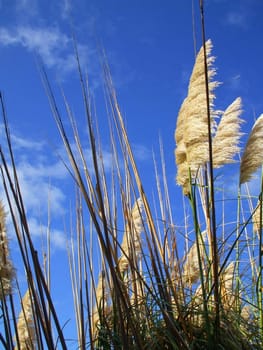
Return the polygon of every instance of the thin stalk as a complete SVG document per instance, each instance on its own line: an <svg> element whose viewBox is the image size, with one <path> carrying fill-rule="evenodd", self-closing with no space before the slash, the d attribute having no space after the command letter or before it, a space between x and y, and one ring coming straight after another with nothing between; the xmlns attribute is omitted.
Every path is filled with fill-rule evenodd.
<svg viewBox="0 0 263 350"><path fill-rule="evenodd" d="M258 262L259 268L259 272L257 284L258 305L259 313L259 328L261 339L263 339L263 303L262 305L263 299L263 292L262 288L263 288L262 284L263 280L262 275L263 264L263 260L262 241L263 243L262 236L262 222L263 214L262 210L263 190L263 174L261 177L261 190L259 198L260 212L259 236L259 248L258 257L259 261Z"/></svg>
<svg viewBox="0 0 263 350"><path fill-rule="evenodd" d="M13 343L11 327L11 321L10 323L11 318L9 314L9 310L7 304L7 302L5 298L4 297L1 301L1 307L3 314L3 320L5 332L6 340L6 344L8 345L7 349L13 349ZM2 279L0 279L0 289L4 290L3 289Z"/></svg>
<svg viewBox="0 0 263 350"><path fill-rule="evenodd" d="M235 252L236 250L235 264L235 268L236 284L235 288L236 292L235 299L235 305L238 316L238 320L239 319L240 313L240 248L239 239L237 239L236 241L236 245ZM238 238L240 227L240 223L241 203L241 188L239 185L238 192L237 212L237 221L236 238Z"/></svg>
<svg viewBox="0 0 263 350"><path fill-rule="evenodd" d="M16 339L17 345L17 350L20 350L20 346L18 332L16 318L15 308L14 303L13 297L11 294L9 297L11 310L12 314L12 318L14 326L15 335L14 338Z"/></svg>
<svg viewBox="0 0 263 350"><path fill-rule="evenodd" d="M84 316L83 294L83 283L82 285L83 277L83 272L82 251L83 247L81 223L83 221L81 220L82 214L82 208L80 199L78 195L78 190L77 192L77 201L76 199L77 205L76 212L77 220L76 226L77 236L77 247L78 269L78 279L77 286L79 290L79 304L80 326L80 337L79 342L80 342L79 346L81 350L85 350L85 345Z"/></svg>
<svg viewBox="0 0 263 350"><path fill-rule="evenodd" d="M206 50L206 45L205 26L204 13L203 0L200 0L201 25L202 27L202 38L204 50L204 58L205 80L206 91L207 113L208 136L209 148L209 162L210 188L210 203L211 207L210 212L211 218L212 240L212 244L213 266L212 264L213 272L214 291L215 311L215 324L214 328L215 342L217 344L219 338L220 324L220 305L219 282L218 270L219 264L216 228L215 198L214 197L214 184L213 159L212 144L211 123L210 108L209 89L208 70Z"/></svg>
<svg viewBox="0 0 263 350"><path fill-rule="evenodd" d="M189 197L192 210L193 214L194 226L196 238L196 241L198 260L200 276L200 279L202 291L203 300L204 312L205 321L207 329L208 341L209 345L211 342L211 330L210 323L208 315L208 311L207 298L205 287L205 282L204 278L202 261L199 242L200 242L200 238L201 232L198 219L196 196L195 192L196 188L195 186L191 186L190 191L190 195ZM189 170L189 175L191 178L191 174ZM190 178L190 183L192 183L191 179Z"/></svg>
<svg viewBox="0 0 263 350"><path fill-rule="evenodd" d="M47 268L46 272L47 286L50 293L51 290L51 235L50 237L51 231L51 216L50 212L51 196L51 190L50 188L48 195L48 217L47 232L46 236L47 244ZM47 304L49 319L51 324L51 313L48 305Z"/></svg>

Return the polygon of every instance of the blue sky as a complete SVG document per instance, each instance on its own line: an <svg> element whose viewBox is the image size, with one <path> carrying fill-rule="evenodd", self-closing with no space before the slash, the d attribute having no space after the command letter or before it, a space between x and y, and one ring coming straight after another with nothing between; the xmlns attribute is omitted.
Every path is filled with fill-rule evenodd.
<svg viewBox="0 0 263 350"><path fill-rule="evenodd" d="M130 140L134 147L140 170L145 178L147 190L151 191L154 178L151 154L153 148L157 153L159 135L163 138L169 186L172 194L179 192L175 182L174 146L174 132L178 110L187 92L188 82L194 61L193 15L197 49L201 47L200 24L198 0L194 0L194 15L191 0L132 0L61 0L50 2L42 0L1 0L0 5L1 20L0 25L0 88L4 96L21 183L32 229L38 240L47 223L48 196L51 195L51 217L54 242L53 248L62 258L65 248L63 225L69 209L68 190L71 182L67 172L56 155L57 150L63 154L62 147L43 86L37 64L40 58L46 68L49 78L60 101L61 97L59 90L62 86L80 125L84 122L81 97L72 42L72 27L76 37L83 69L89 73L92 93L94 93L105 152L109 151L107 127L102 90L101 75L97 47L97 39L104 46L111 69L121 108L126 121ZM259 0L206 0L205 5L206 31L207 38L211 38L214 45L213 54L217 57L215 65L218 69L217 79L223 83L217 90L216 107L224 109L239 95L243 100L244 131L248 132L254 121L263 111L263 61L262 23L263 3ZM1 130L1 144L5 138Z"/></svg>

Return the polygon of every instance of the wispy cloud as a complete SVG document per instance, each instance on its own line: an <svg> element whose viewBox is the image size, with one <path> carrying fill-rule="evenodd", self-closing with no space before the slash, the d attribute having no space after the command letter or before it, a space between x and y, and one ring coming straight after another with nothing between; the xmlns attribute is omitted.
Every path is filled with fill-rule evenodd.
<svg viewBox="0 0 263 350"><path fill-rule="evenodd" d="M133 144L132 147L134 154L136 160L138 161L142 161L143 162L152 159L152 154L150 150L148 148L141 144Z"/></svg>
<svg viewBox="0 0 263 350"><path fill-rule="evenodd" d="M38 7L37 0L16 0L15 4L15 8L16 12L19 16L27 14L25 15L27 16L36 16L38 12Z"/></svg>
<svg viewBox="0 0 263 350"><path fill-rule="evenodd" d="M27 139L11 132L11 137L13 149L26 149L30 150L39 151L43 148L45 144L41 141L37 141L29 139ZM1 140L4 140L5 138L5 130L4 125L0 123L0 136Z"/></svg>
<svg viewBox="0 0 263 350"><path fill-rule="evenodd" d="M30 52L32 52L40 56L44 64L49 68L54 68L61 73L67 73L77 68L72 39L60 31L59 27L44 27L22 26L9 29L4 27L0 27L0 45L5 46L21 46ZM80 57L82 63L86 63L88 51L86 46L79 44L78 47Z"/></svg>
<svg viewBox="0 0 263 350"><path fill-rule="evenodd" d="M67 249L67 240L66 233L60 230L51 228L48 228L48 226L44 224L35 218L30 218L28 221L29 229L31 234L33 238L42 238L42 242L47 242L47 238L48 230L51 238L50 243L51 241L51 247L52 251L56 250L56 248L63 249L63 250Z"/></svg>
<svg viewBox="0 0 263 350"><path fill-rule="evenodd" d="M229 79L228 84L229 82L229 87L234 90L239 90L241 86L241 75L239 74L237 74L233 76Z"/></svg>
<svg viewBox="0 0 263 350"><path fill-rule="evenodd" d="M54 170L51 164L47 169L47 173L45 170L45 166L42 164L33 165L28 162L24 161L21 163L17 162L17 172L24 203L29 214L32 215L38 215L41 211L44 215L48 210L48 205L50 205L51 210L58 215L62 215L65 211L65 202L66 196L61 186L62 185L55 184L57 178L56 176L55 169L60 167L56 164L54 164ZM61 176L61 171L59 171L57 176ZM52 172L53 177L48 175Z"/></svg>
<svg viewBox="0 0 263 350"><path fill-rule="evenodd" d="M22 138L12 133L11 137L13 148L15 155L16 168L23 200L29 220L32 221L39 217L47 217L48 213L57 220L64 215L66 211L67 187L68 172L62 162L51 153L47 156L46 146L44 142L38 142L29 138ZM8 213L8 206L3 187L1 185L0 190L0 197L4 204ZM3 127L0 126L0 134L2 141L4 138ZM4 141L1 146L6 155L8 154ZM12 174L12 167L9 165L10 174ZM9 225L12 219L8 217ZM7 160L8 163L8 155Z"/></svg>
<svg viewBox="0 0 263 350"><path fill-rule="evenodd" d="M70 0L62 0L61 5L61 15L63 19L67 19L70 15L72 8L72 4Z"/></svg>
<svg viewBox="0 0 263 350"><path fill-rule="evenodd" d="M238 27L244 27L246 24L246 18L244 13L242 12L236 11L232 11L227 14L225 20L226 24Z"/></svg>

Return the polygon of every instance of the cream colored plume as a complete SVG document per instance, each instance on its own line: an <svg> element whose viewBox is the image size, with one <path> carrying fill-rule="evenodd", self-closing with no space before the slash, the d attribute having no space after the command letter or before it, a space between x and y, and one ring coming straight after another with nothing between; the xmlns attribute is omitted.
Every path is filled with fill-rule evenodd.
<svg viewBox="0 0 263 350"><path fill-rule="evenodd" d="M143 207L143 203L140 197L134 205L131 211L127 216L128 221L126 225L121 246L121 256L119 260L119 268L121 273L127 271L129 264L129 259L133 256L138 258L141 250L141 234L143 230L142 213Z"/></svg>
<svg viewBox="0 0 263 350"><path fill-rule="evenodd" d="M200 277L199 261L198 257L198 253L197 242L194 242L194 243L187 253L183 267L182 275L182 279L183 285L186 284L192 284L196 282L197 282ZM204 260L205 252L205 243L207 235L207 231L203 231L201 235L198 240L198 246L199 244L201 262L205 261Z"/></svg>
<svg viewBox="0 0 263 350"><path fill-rule="evenodd" d="M239 144L242 133L240 132L240 128L242 121L240 117L242 110L242 102L240 96L234 100L234 101L225 111L222 116L216 132L216 134L213 140L213 166L218 168L226 164L234 162L234 157L240 150Z"/></svg>
<svg viewBox="0 0 263 350"><path fill-rule="evenodd" d="M5 219L6 215L2 204L0 201L0 299L3 299L5 296L10 294L12 290L12 281L15 275L13 266L11 261L9 258L9 248L7 236L6 232Z"/></svg>
<svg viewBox="0 0 263 350"><path fill-rule="evenodd" d="M20 350L35 350L36 348L36 334L33 316L32 303L29 290L27 290L23 298L22 303L22 309L19 315L17 326L18 336L19 338ZM16 345L15 350L19 349Z"/></svg>
<svg viewBox="0 0 263 350"><path fill-rule="evenodd" d="M262 165L263 161L263 115L262 113L256 121L249 136L243 155L241 160L240 171L240 185L250 180L258 168Z"/></svg>
<svg viewBox="0 0 263 350"><path fill-rule="evenodd" d="M254 212L252 217L253 225L253 230L254 232L258 232L260 231L260 227L263 228L263 202L261 208L259 201L257 205L257 206ZM262 223L260 226L260 213L262 209Z"/></svg>
<svg viewBox="0 0 263 350"><path fill-rule="evenodd" d="M247 304L248 305L244 305L241 311L241 316L243 319L243 320L248 322L248 320L249 322L253 314L251 306Z"/></svg>
<svg viewBox="0 0 263 350"><path fill-rule="evenodd" d="M194 178L198 168L208 161L208 120L207 101L205 79L204 50L202 46L197 56L190 80L188 90L188 94L181 107L178 115L175 136L176 145L175 154L176 162L178 170L177 179L177 183L183 186L184 192L188 193L189 177L189 168ZM211 56L212 44L211 40L206 41L206 51L208 71L210 112L211 118L211 125L213 125L213 118L215 113L213 110L215 96L213 92L218 85L218 82L212 80L215 74L215 70L213 67L214 57Z"/></svg>
<svg viewBox="0 0 263 350"><path fill-rule="evenodd" d="M99 276L98 282L96 290L96 300L99 305L100 303L103 298L105 299L106 293L107 295L106 288L105 277L105 273L106 272L102 271Z"/></svg>
<svg viewBox="0 0 263 350"><path fill-rule="evenodd" d="M108 303L109 290L106 281L105 271L103 269L101 273L100 273L99 277L95 294L96 301L93 309L92 318L92 325L93 329L92 330L94 334L96 333L96 329L99 323L100 317L99 309L102 315L103 312L103 316L107 316L109 314L110 310Z"/></svg>
<svg viewBox="0 0 263 350"><path fill-rule="evenodd" d="M222 302L225 307L230 308L234 305L235 298L233 284L234 282L235 264L236 263L232 262L225 268L221 276L221 294Z"/></svg>

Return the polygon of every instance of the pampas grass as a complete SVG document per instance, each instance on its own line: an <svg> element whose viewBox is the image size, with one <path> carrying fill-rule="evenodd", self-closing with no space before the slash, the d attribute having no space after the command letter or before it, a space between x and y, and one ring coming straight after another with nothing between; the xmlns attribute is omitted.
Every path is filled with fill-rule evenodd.
<svg viewBox="0 0 263 350"><path fill-rule="evenodd" d="M76 206L71 212L71 226L67 244L68 264L67 269L72 288L72 308L74 312L65 323L61 320L53 299L52 270L45 269L45 262L37 252L29 228L21 190L2 95L0 97L9 153L0 150L2 180L19 251L25 271L27 291L21 302L19 282L16 289L11 288L14 269L10 260L7 235L5 229L3 208L0 206L1 236L1 281L3 288L1 303L4 332L0 334L0 342L4 349L86 349L96 350L107 349L262 349L263 342L262 279L262 187L257 208L253 210L253 200L247 191L247 202L237 193L237 214L233 205L224 200L223 206L211 192L220 185L212 170L237 161L240 150L242 100L238 97L222 112L215 108L215 89L219 84L214 78L216 73L212 53L212 41L204 41L196 57L186 97L179 111L175 133L176 146L175 155L177 169L176 180L184 195L182 206L169 193L163 145L160 145L161 165L154 159L157 198L149 196L145 189L125 125L106 59L102 57L111 155L111 169L106 169L102 143L88 85L83 76L76 43L75 51L91 153L91 164L87 165L84 141L81 137L67 97L63 94L63 98L68 124L61 112L46 73L43 70L43 79L52 112L69 160L67 167L73 180ZM243 154L240 167L240 184L246 183L261 164L262 114L253 127ZM181 222L177 223L173 218L173 209L183 208ZM48 253L50 267L57 257ZM224 220L217 221L212 209ZM48 248L52 239L51 234L47 238ZM254 225L255 235L251 224L252 218ZM71 339L67 334L69 328Z"/></svg>

